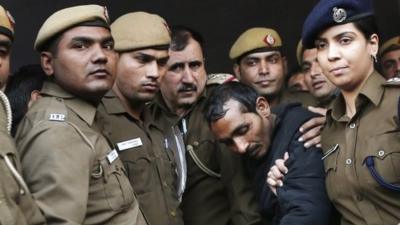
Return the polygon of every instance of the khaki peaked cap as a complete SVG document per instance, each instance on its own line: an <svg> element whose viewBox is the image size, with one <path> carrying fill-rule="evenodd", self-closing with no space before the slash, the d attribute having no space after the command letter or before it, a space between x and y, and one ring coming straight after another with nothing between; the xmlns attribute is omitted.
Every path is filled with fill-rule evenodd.
<svg viewBox="0 0 400 225"><path fill-rule="evenodd" d="M43 46L56 35L70 28L83 23L98 20L102 21L108 25L109 21L108 13L106 7L98 5L83 5L65 8L56 12L49 17L44 23L41 27L37 35L36 40L34 44L34 50L41 51Z"/></svg>
<svg viewBox="0 0 400 225"><path fill-rule="evenodd" d="M132 12L124 15L120 17L111 24L111 29L112 35L115 41L115 51L127 51L144 48L155 46L169 45L171 41L170 32L167 24L165 20L159 16L155 14L151 14L144 12Z"/></svg>
<svg viewBox="0 0 400 225"><path fill-rule="evenodd" d="M392 50L399 49L400 49L400 36L395 36L397 37L394 37L385 42L379 49L379 54L377 54L381 57L388 52Z"/></svg>
<svg viewBox="0 0 400 225"><path fill-rule="evenodd" d="M270 49L278 48L282 46L282 41L280 36L275 30L268 28L258 27L250 28L240 35L231 48L229 55L230 59L234 60L247 53L257 49L264 48L272 48Z"/></svg>
<svg viewBox="0 0 400 225"><path fill-rule="evenodd" d="M13 18L9 12L5 8L0 5L0 33L5 35L13 39L14 35L14 26L15 22Z"/></svg>

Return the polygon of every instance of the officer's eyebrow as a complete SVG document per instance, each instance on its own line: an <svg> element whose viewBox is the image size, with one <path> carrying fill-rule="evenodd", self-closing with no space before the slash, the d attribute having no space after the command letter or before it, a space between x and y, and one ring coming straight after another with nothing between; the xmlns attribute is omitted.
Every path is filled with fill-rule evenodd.
<svg viewBox="0 0 400 225"><path fill-rule="evenodd" d="M71 43L82 43L91 44L97 42L101 43L114 42L114 39L110 36L99 38L95 38L83 36L76 36L78 37L73 37L70 42Z"/></svg>
<svg viewBox="0 0 400 225"><path fill-rule="evenodd" d="M11 48L11 41L5 40L1 40L0 43L0 47Z"/></svg>

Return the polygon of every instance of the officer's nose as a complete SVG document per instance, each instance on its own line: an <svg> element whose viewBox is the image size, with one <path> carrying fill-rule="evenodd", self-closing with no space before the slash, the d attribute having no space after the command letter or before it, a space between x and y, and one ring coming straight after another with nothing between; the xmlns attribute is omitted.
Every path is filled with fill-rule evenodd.
<svg viewBox="0 0 400 225"><path fill-rule="evenodd" d="M193 83L194 81L194 73L191 69L189 65L185 65L183 72L182 82L183 81L185 83Z"/></svg>
<svg viewBox="0 0 400 225"><path fill-rule="evenodd" d="M104 64L108 62L108 55L106 51L110 51L109 50L104 48L99 44L98 44L93 47L93 56L92 61L95 63L104 63ZM116 53L111 53L114 54Z"/></svg>
<svg viewBox="0 0 400 225"><path fill-rule="evenodd" d="M338 47L333 44L326 44L328 45L327 48L327 52L328 60L330 61L334 61L340 58L340 54L338 50Z"/></svg>
<svg viewBox="0 0 400 225"><path fill-rule="evenodd" d="M261 60L260 62L259 73L263 75L265 75L269 73L269 67L268 63L264 60Z"/></svg>
<svg viewBox="0 0 400 225"><path fill-rule="evenodd" d="M154 79L158 79L160 75L159 70L159 68L157 63L155 60L151 62L147 65L146 72L146 76L149 78Z"/></svg>

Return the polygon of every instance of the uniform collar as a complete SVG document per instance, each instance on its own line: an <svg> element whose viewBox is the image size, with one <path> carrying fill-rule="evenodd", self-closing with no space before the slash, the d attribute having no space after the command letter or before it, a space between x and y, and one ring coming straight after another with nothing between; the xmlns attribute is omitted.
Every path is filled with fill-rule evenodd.
<svg viewBox="0 0 400 225"><path fill-rule="evenodd" d="M362 88L356 100L357 111L359 111L359 108L366 103L371 102L374 106L378 106L383 99L384 89L382 85L385 81L383 77L375 71L368 77L366 82ZM328 114L331 114L332 118L338 121L344 119L346 109L345 107L345 103L342 93L333 101L332 107L328 110Z"/></svg>
<svg viewBox="0 0 400 225"><path fill-rule="evenodd" d="M109 92L108 91L104 97L103 96L102 102L107 113L110 114L118 114L127 113L127 112L123 106L119 99L116 95L111 89Z"/></svg>
<svg viewBox="0 0 400 225"><path fill-rule="evenodd" d="M73 111L84 120L87 124L92 125L96 114L96 107L89 103L67 92L54 82L50 81L45 81L42 88L41 93L44 95L46 95L58 98L62 98L64 101L67 107L69 108Z"/></svg>

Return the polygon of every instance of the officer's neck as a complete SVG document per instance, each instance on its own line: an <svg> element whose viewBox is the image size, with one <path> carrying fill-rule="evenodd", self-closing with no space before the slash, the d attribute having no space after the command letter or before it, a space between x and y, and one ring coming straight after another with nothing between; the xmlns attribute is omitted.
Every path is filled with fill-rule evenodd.
<svg viewBox="0 0 400 225"><path fill-rule="evenodd" d="M142 113L145 107L146 101L144 101L137 99L134 100L126 98L114 84L113 90L116 95L119 99L123 107L127 113L135 119L140 121Z"/></svg>

